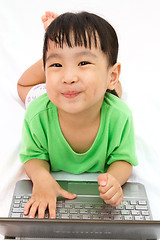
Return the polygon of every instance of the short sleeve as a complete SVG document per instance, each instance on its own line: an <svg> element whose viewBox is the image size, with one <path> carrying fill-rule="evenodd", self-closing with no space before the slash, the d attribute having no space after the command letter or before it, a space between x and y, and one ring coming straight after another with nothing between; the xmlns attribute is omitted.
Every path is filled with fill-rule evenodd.
<svg viewBox="0 0 160 240"><path fill-rule="evenodd" d="M123 125L123 128L119 131L116 132L114 138L117 141L115 146L112 140L112 150L108 158L107 165L109 165L114 162L119 160L123 160L128 162L132 165L134 166L138 165L138 162L136 154L135 137L133 119L132 114L130 114ZM113 144L114 145L114 149L113 146Z"/></svg>
<svg viewBox="0 0 160 240"><path fill-rule="evenodd" d="M21 162L24 163L31 159L35 159L35 158L44 160L49 161L49 155L47 149L47 143L44 132L43 128L38 124L31 123L27 123L29 122L25 119L23 125L22 135L22 139L20 155ZM37 125L38 125L38 129L37 130ZM31 126L34 125L36 126Z"/></svg>

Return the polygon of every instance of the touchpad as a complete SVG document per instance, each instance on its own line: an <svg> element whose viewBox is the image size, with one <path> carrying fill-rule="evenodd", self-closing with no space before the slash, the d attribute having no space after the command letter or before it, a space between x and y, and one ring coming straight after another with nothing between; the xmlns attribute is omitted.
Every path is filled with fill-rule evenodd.
<svg viewBox="0 0 160 240"><path fill-rule="evenodd" d="M99 187L98 183L94 182L96 183L88 182L85 183L81 182L69 182L68 185L68 191L72 193L76 193L78 195L99 195L99 192L98 187Z"/></svg>

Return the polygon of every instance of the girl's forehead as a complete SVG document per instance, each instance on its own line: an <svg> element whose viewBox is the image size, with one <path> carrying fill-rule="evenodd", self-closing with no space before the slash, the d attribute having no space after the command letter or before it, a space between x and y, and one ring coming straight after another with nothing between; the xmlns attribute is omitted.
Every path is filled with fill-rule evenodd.
<svg viewBox="0 0 160 240"><path fill-rule="evenodd" d="M60 46L55 43L55 42L50 40L48 46L47 56L51 55L49 54L56 55L58 52L58 54L69 53L73 54L77 56L86 56L95 57L93 58L100 56L98 55L102 55L106 56L102 51L100 47L100 46L95 47L94 44L93 44L90 49L89 45L88 47L83 46L85 45L79 46L77 46L73 44L71 47L66 43L63 44L63 46Z"/></svg>

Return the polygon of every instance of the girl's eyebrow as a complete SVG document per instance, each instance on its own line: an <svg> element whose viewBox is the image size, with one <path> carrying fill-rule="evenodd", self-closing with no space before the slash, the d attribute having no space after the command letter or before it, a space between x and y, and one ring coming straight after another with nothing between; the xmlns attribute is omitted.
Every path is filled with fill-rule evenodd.
<svg viewBox="0 0 160 240"><path fill-rule="evenodd" d="M98 56L90 51L82 51L78 52L74 54L76 58L77 57L81 57L86 56L94 58L98 58L96 57ZM52 58L62 58L63 56L63 54L59 53L52 53L47 57L46 61L47 61Z"/></svg>
<svg viewBox="0 0 160 240"><path fill-rule="evenodd" d="M85 56L97 58L97 55L90 51L81 51L83 52L79 52L74 55L78 56Z"/></svg>
<svg viewBox="0 0 160 240"><path fill-rule="evenodd" d="M62 55L57 53L51 53L46 59L46 63L49 59L54 58L62 58Z"/></svg>

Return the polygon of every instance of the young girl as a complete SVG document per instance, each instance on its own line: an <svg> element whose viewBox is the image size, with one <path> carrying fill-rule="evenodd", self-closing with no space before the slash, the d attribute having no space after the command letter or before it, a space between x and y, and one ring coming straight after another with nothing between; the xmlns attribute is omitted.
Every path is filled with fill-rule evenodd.
<svg viewBox="0 0 160 240"><path fill-rule="evenodd" d="M19 95L24 102L30 88L39 83L46 82L46 93L42 95L30 103L26 111L23 128L21 153L20 157L24 165L26 172L33 183L32 197L26 204L24 208L24 214L34 217L38 210L38 217L43 218L47 206L49 210L50 218L56 218L56 200L59 195L72 200L76 195L68 192L61 188L54 178L51 176L50 171L64 171L76 174L84 172L99 172L98 182L99 186L100 196L105 202L117 207L121 202L123 198L123 194L121 186L127 181L131 174L132 170L132 165L137 165L137 160L136 156L132 114L126 104L116 96L108 92L114 91L118 82L120 71L120 65L117 61L118 47L118 40L114 29L109 23L97 15L85 12L76 14L72 13L66 13L57 17L48 27L45 36L43 51L43 71L41 65L41 61L32 66L20 79L18 85ZM31 84L26 82L26 77L28 73L33 79Z"/></svg>

